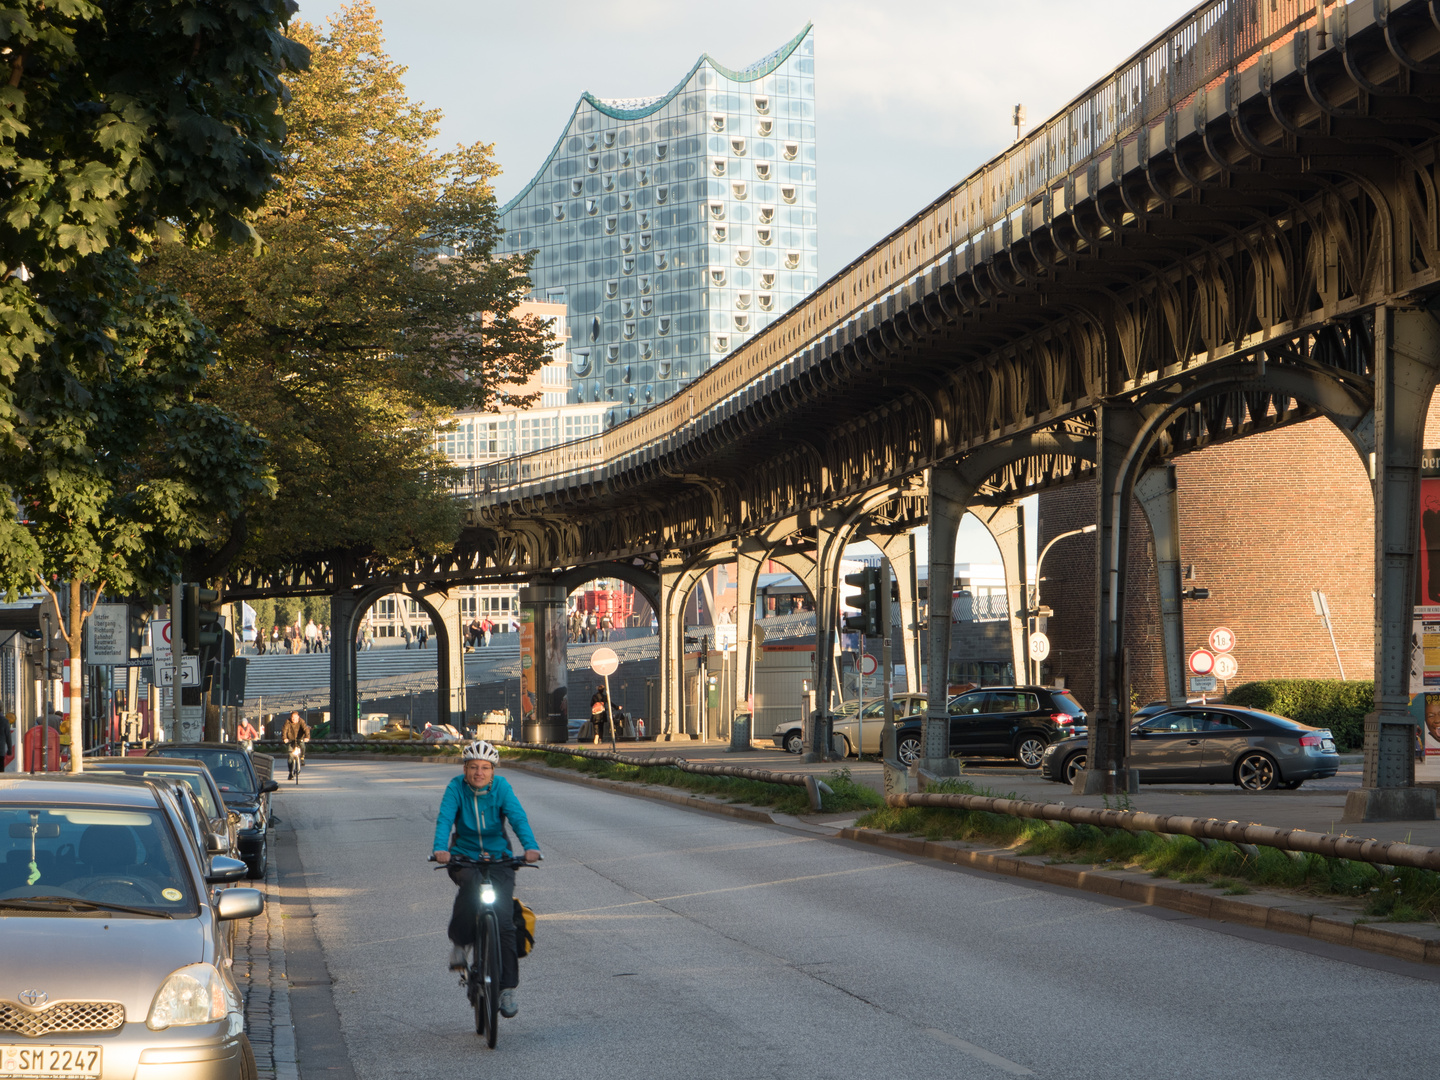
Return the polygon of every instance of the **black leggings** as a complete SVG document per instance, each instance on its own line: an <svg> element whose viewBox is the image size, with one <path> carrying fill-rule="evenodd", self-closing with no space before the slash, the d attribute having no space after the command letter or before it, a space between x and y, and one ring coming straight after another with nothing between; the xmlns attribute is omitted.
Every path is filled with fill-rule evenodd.
<svg viewBox="0 0 1440 1080"><path fill-rule="evenodd" d="M495 867L490 870L490 878L496 892L495 909L500 930L501 989L518 987L518 962L513 915L513 896L516 870L509 867ZM479 887L474 881L480 872L475 867L447 867L452 882L459 885L447 934L454 944L464 947L474 944L476 922L480 906Z"/></svg>

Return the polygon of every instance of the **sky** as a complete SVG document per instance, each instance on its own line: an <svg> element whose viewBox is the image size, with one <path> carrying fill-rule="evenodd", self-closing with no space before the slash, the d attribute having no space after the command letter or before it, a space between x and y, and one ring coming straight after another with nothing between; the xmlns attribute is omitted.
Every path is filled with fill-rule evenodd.
<svg viewBox="0 0 1440 1080"><path fill-rule="evenodd" d="M404 79L411 98L443 110L440 144L490 142L503 172L494 185L502 203L517 193L543 164L584 90L606 98L655 96L671 90L703 52L731 69L747 66L786 42L809 21L815 28L818 222L821 281L827 278L1014 141L1013 105L1023 104L1032 127L1060 110L1197 5L1187 0L1109 0L1101 6L1068 0L730 0L720 5L670 0L372 0L384 24L390 56L409 69ZM995 562L999 555L981 523L967 516L956 548L959 561ZM300 19L322 24L344 5L336 0L301 0ZM1034 500L1027 507L1033 549Z"/></svg>

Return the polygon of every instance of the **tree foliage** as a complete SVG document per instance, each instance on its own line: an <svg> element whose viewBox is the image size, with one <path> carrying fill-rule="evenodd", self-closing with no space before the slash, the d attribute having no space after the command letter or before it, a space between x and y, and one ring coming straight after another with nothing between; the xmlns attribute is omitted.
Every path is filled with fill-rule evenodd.
<svg viewBox="0 0 1440 1080"><path fill-rule="evenodd" d="M368 2L341 10L325 29L297 23L293 33L313 53L309 69L286 77L291 96L282 113L288 131L276 186L252 221L264 244L261 254L167 246L151 269L155 280L172 282L221 341L222 363L203 388L206 399L247 420L270 441L265 459L279 481L276 500L251 512L242 565L272 567L305 552L357 548L397 562L450 546L459 531L459 509L445 491L446 460L434 450L434 428L458 408L486 408L509 400L516 383L536 371L553 343L545 326L514 311L528 288L528 259L496 257L497 205L489 182L498 171L487 144L434 150L441 114L409 99L402 81L405 70L385 55L382 26Z"/></svg>
<svg viewBox="0 0 1440 1080"><path fill-rule="evenodd" d="M249 503L270 493L259 433L192 394L214 358L214 339L174 292L142 280L136 266L160 237L233 242L254 237L247 216L263 203L280 153L282 72L305 63L305 49L283 36L290 0L14 0L0 12L0 340L0 493L18 512L0 516L0 588L13 589L60 577L132 592L166 579L184 549L217 541Z"/></svg>

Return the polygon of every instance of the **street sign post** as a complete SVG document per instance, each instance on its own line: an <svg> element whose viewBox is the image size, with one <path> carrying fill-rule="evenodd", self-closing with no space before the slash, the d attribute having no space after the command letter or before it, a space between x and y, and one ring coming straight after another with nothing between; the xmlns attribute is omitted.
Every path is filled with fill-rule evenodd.
<svg viewBox="0 0 1440 1080"><path fill-rule="evenodd" d="M879 662L877 658L872 654L862 653L859 658L858 667L859 671L862 676L871 676L878 670Z"/></svg>
<svg viewBox="0 0 1440 1080"><path fill-rule="evenodd" d="M590 664L592 671L604 679L606 706L605 713L610 731L612 751L616 750L614 707L610 689L609 676L618 670L618 656L614 650L608 647L600 647L591 654Z"/></svg>
<svg viewBox="0 0 1440 1080"><path fill-rule="evenodd" d="M1211 674L1215 664L1215 655L1204 649L1199 649L1192 653L1189 659L1189 668L1193 674L1202 676Z"/></svg>
<svg viewBox="0 0 1440 1080"><path fill-rule="evenodd" d="M129 659L128 625L128 605L123 603L104 603L96 605L85 625L88 633L87 663L96 666L121 666Z"/></svg>
<svg viewBox="0 0 1440 1080"><path fill-rule="evenodd" d="M182 687L189 688L201 686L199 665L200 657L192 655L180 657L181 663ZM175 671L174 667L169 665L163 666L157 665L154 670L155 684L164 687L173 687Z"/></svg>

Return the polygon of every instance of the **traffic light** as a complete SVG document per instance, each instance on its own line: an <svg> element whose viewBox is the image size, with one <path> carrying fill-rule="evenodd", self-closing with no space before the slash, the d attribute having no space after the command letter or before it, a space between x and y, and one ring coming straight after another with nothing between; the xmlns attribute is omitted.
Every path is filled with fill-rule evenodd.
<svg viewBox="0 0 1440 1080"><path fill-rule="evenodd" d="M874 567L867 567L860 572L844 576L845 584L858 587L859 593L851 601L858 610L858 614L845 616L843 620L844 630L856 631L869 636L878 636L882 634L880 610L880 570Z"/></svg>
<svg viewBox="0 0 1440 1080"><path fill-rule="evenodd" d="M216 646L221 642L220 614L203 606L217 602L219 598L219 591L202 587L197 584L184 584L182 595L182 621L184 653L197 656L203 648Z"/></svg>

